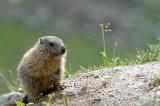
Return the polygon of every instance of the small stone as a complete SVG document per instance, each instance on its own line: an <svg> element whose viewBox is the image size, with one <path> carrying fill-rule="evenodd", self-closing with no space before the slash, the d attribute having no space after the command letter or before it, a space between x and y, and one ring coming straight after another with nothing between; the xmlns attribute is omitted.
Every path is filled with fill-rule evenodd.
<svg viewBox="0 0 160 106"><path fill-rule="evenodd" d="M114 97L114 95L112 94L108 95L111 97Z"/></svg>
<svg viewBox="0 0 160 106"><path fill-rule="evenodd" d="M66 95L71 96L75 96L75 93L71 92L67 92Z"/></svg>
<svg viewBox="0 0 160 106"><path fill-rule="evenodd" d="M94 78L98 78L99 76L100 75L95 75Z"/></svg>
<svg viewBox="0 0 160 106"><path fill-rule="evenodd" d="M100 98L94 98L94 101L100 101L102 99Z"/></svg>

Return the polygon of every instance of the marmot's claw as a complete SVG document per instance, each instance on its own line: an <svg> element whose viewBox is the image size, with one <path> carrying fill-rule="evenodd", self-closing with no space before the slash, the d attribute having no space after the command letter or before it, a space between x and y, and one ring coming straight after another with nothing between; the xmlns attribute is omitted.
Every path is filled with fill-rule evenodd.
<svg viewBox="0 0 160 106"><path fill-rule="evenodd" d="M59 90L63 90L67 87L64 85L60 85L59 88Z"/></svg>
<svg viewBox="0 0 160 106"><path fill-rule="evenodd" d="M42 100L40 99L42 98L39 97L31 99L31 102L36 103L40 102Z"/></svg>

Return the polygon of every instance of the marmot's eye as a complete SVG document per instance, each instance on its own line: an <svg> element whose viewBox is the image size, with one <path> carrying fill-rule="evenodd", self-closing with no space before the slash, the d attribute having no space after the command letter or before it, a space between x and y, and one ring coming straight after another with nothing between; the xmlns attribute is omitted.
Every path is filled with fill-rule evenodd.
<svg viewBox="0 0 160 106"><path fill-rule="evenodd" d="M55 44L53 42L49 42L49 46L54 46Z"/></svg>

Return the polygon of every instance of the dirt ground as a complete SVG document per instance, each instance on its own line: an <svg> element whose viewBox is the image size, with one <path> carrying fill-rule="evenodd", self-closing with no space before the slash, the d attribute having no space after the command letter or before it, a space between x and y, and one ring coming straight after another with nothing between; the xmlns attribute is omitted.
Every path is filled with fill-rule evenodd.
<svg viewBox="0 0 160 106"><path fill-rule="evenodd" d="M152 83L155 77L155 76L160 75L160 62L156 61L154 62L149 62L142 64L138 65L126 66L121 66L110 68L103 68L99 70L87 72L88 73L81 73L66 79L65 78L64 85L67 87L64 91L67 97L69 106L154 106L158 106L160 105L159 101L160 95L160 88L158 87L152 86ZM1 96L0 99L0 104L5 104L9 98L13 101L16 97L18 98L18 96L14 96L12 96L16 94L10 93L11 96ZM19 97L22 97L21 93L16 95L20 95ZM59 105L64 105L62 104L57 104L55 103L56 106ZM4 106L5 105L0 105L0 106Z"/></svg>
<svg viewBox="0 0 160 106"><path fill-rule="evenodd" d="M71 78L69 78L65 80L65 84L67 87L66 92L70 95L72 95L70 99L70 102L75 106L89 106L87 105L96 106L133 106L152 105L154 102L155 88L151 86L150 85L150 84L156 76L160 74L160 62L149 62L144 64L131 66L120 66L112 68L103 68L103 69L92 72L84 73L77 75ZM158 87L157 89L157 94L158 92Z"/></svg>

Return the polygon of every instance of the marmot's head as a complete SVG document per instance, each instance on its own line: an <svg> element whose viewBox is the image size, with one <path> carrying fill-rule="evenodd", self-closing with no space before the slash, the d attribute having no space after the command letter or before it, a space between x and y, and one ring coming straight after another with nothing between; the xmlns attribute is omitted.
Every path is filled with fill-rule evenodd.
<svg viewBox="0 0 160 106"><path fill-rule="evenodd" d="M44 51L45 52L50 55L59 56L65 54L66 50L66 49L63 42L60 38L53 36L43 36L45 37L40 37L38 43L38 44L40 48L40 50Z"/></svg>

